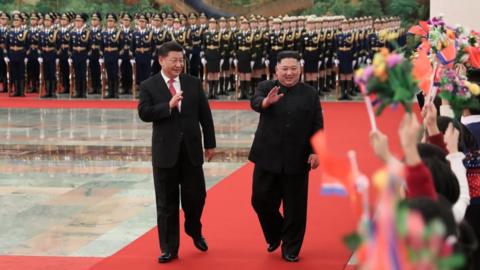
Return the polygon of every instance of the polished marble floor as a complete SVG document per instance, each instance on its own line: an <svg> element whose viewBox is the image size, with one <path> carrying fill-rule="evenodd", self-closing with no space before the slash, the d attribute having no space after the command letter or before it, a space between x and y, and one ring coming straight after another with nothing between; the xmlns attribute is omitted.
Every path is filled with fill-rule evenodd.
<svg viewBox="0 0 480 270"><path fill-rule="evenodd" d="M0 109L0 255L83 256L109 256L144 233L155 225L155 206L150 158L151 124L141 122L135 110L46 109ZM258 120L258 114L247 111L213 111L217 138L218 154L213 161L204 165L207 187L211 187L246 162L249 149Z"/></svg>

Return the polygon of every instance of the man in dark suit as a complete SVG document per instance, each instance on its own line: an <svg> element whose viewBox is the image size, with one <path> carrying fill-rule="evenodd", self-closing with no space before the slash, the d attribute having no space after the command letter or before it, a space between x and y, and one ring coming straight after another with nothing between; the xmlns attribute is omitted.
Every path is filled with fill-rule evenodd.
<svg viewBox="0 0 480 270"><path fill-rule="evenodd" d="M160 72L141 83L138 110L140 118L146 122L153 122L152 147L152 159L157 211L158 232L162 254L157 260L162 264L178 257L179 239L179 187L181 187L181 201L185 216L185 231L193 240L195 246L202 251L207 251L208 247L202 233L201 216L205 202L206 190L202 165L204 161L200 125L203 132L203 145L206 159L209 160L213 157L216 144L213 120L208 102L202 88L200 80L189 75L182 74L184 62L183 48L176 42L166 42L158 50L160 64L162 68Z"/></svg>
<svg viewBox="0 0 480 270"><path fill-rule="evenodd" d="M310 169L315 169L318 165L318 157L313 153L310 143L310 138L314 133L323 128L323 118L319 99L314 88L306 84L299 82L301 70L299 53L291 51L281 51L277 57L276 75L279 81L265 81L259 84L254 96L251 100L251 108L260 113L260 119L248 160L254 162L252 204L258 216L268 246L267 250L273 253L282 243L282 258L290 262L297 262L304 236L306 223L308 184L308 174ZM283 217L278 210L283 203Z"/></svg>

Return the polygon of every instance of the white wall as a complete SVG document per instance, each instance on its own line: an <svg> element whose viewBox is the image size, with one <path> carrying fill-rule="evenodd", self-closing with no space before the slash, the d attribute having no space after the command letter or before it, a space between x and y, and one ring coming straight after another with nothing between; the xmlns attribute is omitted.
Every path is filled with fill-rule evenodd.
<svg viewBox="0 0 480 270"><path fill-rule="evenodd" d="M470 29L473 29L480 32L480 0L430 0L430 17L436 16L443 12L445 20L449 23L453 25L460 24Z"/></svg>

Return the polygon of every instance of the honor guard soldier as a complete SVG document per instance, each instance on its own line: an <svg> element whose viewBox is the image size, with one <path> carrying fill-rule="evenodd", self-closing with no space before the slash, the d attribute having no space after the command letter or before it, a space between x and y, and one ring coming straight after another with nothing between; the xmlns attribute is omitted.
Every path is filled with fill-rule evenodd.
<svg viewBox="0 0 480 270"><path fill-rule="evenodd" d="M227 26L227 21L223 16L219 20L219 32L221 36L221 42L222 46L220 47L222 58L222 64L220 72L219 85L219 95L225 95L227 94L230 75L231 69L231 65L233 65L232 53L233 45L233 33Z"/></svg>
<svg viewBox="0 0 480 270"><path fill-rule="evenodd" d="M138 28L133 34L131 45L131 49L134 57L131 64L135 66L133 72L135 73L136 83L133 87L137 89L141 82L145 80L150 76L151 72L151 67L153 59L153 36L152 32L147 29L146 26L148 22L148 17L144 14L140 14L137 19L138 23ZM134 91L136 94L136 90Z"/></svg>
<svg viewBox="0 0 480 270"><path fill-rule="evenodd" d="M120 67L122 63L122 59L120 57L120 52L124 47L124 41L121 30L116 28L117 18L116 13L107 13L105 18L107 23L106 29L102 32L101 39L101 51L104 58L99 60L103 68L102 73L105 74L104 69L106 72L106 78L102 79L107 81L108 95L107 93L106 98L118 98L119 82L119 78L118 76ZM102 86L105 88L105 85Z"/></svg>
<svg viewBox="0 0 480 270"><path fill-rule="evenodd" d="M121 74L121 79L122 89L119 94L130 94L132 89L132 65L130 61L132 59L133 55L130 47L132 42L133 32L131 28L131 24L133 17L128 13L124 13L121 17L121 34L123 41L123 47L120 51L120 59L122 60L120 68Z"/></svg>
<svg viewBox="0 0 480 270"><path fill-rule="evenodd" d="M10 16L8 13L0 11L0 82L2 85L1 92L8 92L9 85L8 87L9 83L7 79L7 66L5 61L4 58L7 57L6 50L6 42L9 29L9 24Z"/></svg>
<svg viewBox="0 0 480 270"><path fill-rule="evenodd" d="M292 24L290 22L294 19L289 17L288 17L283 21L285 21L284 26L284 31L286 34L284 46L285 51L286 50L296 50L296 34L295 29L293 29L291 28Z"/></svg>
<svg viewBox="0 0 480 270"><path fill-rule="evenodd" d="M376 53L380 51L380 50L384 45L380 40L380 29L381 31L380 20L376 19L373 24L373 31L369 34L368 39L369 52L368 59L368 60L370 64L372 60L373 62L373 57Z"/></svg>
<svg viewBox="0 0 480 270"><path fill-rule="evenodd" d="M202 64L204 65L204 72L206 66L206 75L208 83L208 98L212 99L216 99L218 92L218 88L220 69L223 63L222 54L222 39L221 35L217 29L217 24L215 18L210 18L209 23L208 30L203 33L202 49L204 57L202 60Z"/></svg>
<svg viewBox="0 0 480 270"><path fill-rule="evenodd" d="M306 22L306 31L302 35L299 40L298 46L300 50L302 58L301 63L303 63L303 71L305 75L304 79L306 83L310 85L318 91L317 87L318 83L319 64L320 58L320 34L315 31L315 22L314 18L308 18Z"/></svg>
<svg viewBox="0 0 480 270"><path fill-rule="evenodd" d="M263 81L267 79L267 71L268 67L265 63L268 58L267 51L267 45L269 37L269 30L267 22L267 20L265 17L261 16L259 20L258 19L259 23L258 26L261 32L262 39L263 57L262 68L260 72L261 72L261 77L260 81Z"/></svg>
<svg viewBox="0 0 480 270"><path fill-rule="evenodd" d="M191 76L198 77L200 72L201 59L200 55L202 43L202 31L198 24L197 17L196 13L190 13L188 17L189 27L187 31L187 35L191 43L192 49L190 53L187 57L190 63L190 68L189 72Z"/></svg>
<svg viewBox="0 0 480 270"><path fill-rule="evenodd" d="M253 48L253 54L256 56L252 59L254 63L252 67L251 88L250 92L253 96L256 86L260 82L262 75L263 70L264 72L265 66L265 57L264 34L258 27L258 21L253 17L250 21L250 27L253 34L253 43L255 44Z"/></svg>
<svg viewBox="0 0 480 270"><path fill-rule="evenodd" d="M325 39L326 35L325 36L324 18L322 17L318 17L314 19L315 23L315 32L318 34L319 38L319 73L318 84L319 94L322 94L327 92L326 83L326 63L325 59L326 59Z"/></svg>
<svg viewBox="0 0 480 270"><path fill-rule="evenodd" d="M346 19L342 24L342 31L336 35L336 54L338 58L339 62L339 73L340 95L339 100L350 100L349 92L353 86L352 82L353 68L353 56L354 34L350 30L349 24Z"/></svg>
<svg viewBox="0 0 480 270"><path fill-rule="evenodd" d="M240 82L240 91L239 98L244 99L248 97L253 92L248 92L251 91L250 85L252 68L253 64L253 60L256 56L254 53L254 34L250 31L249 26L248 20L244 17L241 22L241 27L240 31L236 33L234 40L235 54L235 58L234 63L235 63Z"/></svg>
<svg viewBox="0 0 480 270"><path fill-rule="evenodd" d="M188 32L183 29L179 19L175 18L173 21L173 29L169 38L168 37L168 41L174 41L181 45L184 49L185 50L190 50L191 52L191 42L188 35ZM184 55L188 55L189 51L186 51ZM187 65L184 65L184 68L187 69ZM189 72L184 72L187 73Z"/></svg>
<svg viewBox="0 0 480 270"><path fill-rule="evenodd" d="M334 29L334 23L332 18L327 18L325 25L326 28L325 33L325 59L324 59L326 67L326 87L330 90L335 89L336 82L334 70L335 60L336 62L335 55L335 43L336 29Z"/></svg>
<svg viewBox="0 0 480 270"><path fill-rule="evenodd" d="M29 47L28 40L28 31L21 25L24 19L21 14L14 14L12 17L13 23L13 27L8 33L6 41L6 56L5 61L9 67L10 73L9 75L10 79L13 83L13 87L16 92L12 95L17 97L24 96L25 69L26 53Z"/></svg>
<svg viewBox="0 0 480 270"><path fill-rule="evenodd" d="M231 44L229 54L229 58L230 72L229 70L230 76L230 83L231 91L235 91L236 84L235 77L235 66L233 62L233 60L235 52L234 44L235 40L235 36L236 34L239 30L237 24L237 19L233 16L228 19L229 30L231 33Z"/></svg>
<svg viewBox="0 0 480 270"><path fill-rule="evenodd" d="M158 60L158 56L157 51L161 46L164 43L170 40L170 37L168 33L162 25L162 19L160 14L157 13L153 15L152 20L152 28L151 30L153 34L153 39L152 41L155 48L153 65L152 66L151 74L153 75L157 73L161 70L160 64Z"/></svg>
<svg viewBox="0 0 480 270"><path fill-rule="evenodd" d="M71 17L66 13L62 13L60 20L60 25L59 30L57 34L60 42L60 47L58 52L60 81L62 88L61 93L70 93L70 79L69 58L70 36L70 23Z"/></svg>
<svg viewBox="0 0 480 270"><path fill-rule="evenodd" d="M30 18L30 27L28 28L28 32L27 37L29 45L29 49L27 51L27 81L26 85L29 86L27 92L37 92L39 88L39 78L40 68L38 60L39 54L39 31L40 29L38 25L39 18L37 13L31 13Z"/></svg>
<svg viewBox="0 0 480 270"><path fill-rule="evenodd" d="M75 79L74 77L75 85L74 84L75 93L74 98L87 98L87 63L89 54L91 47L91 43L90 32L87 28L85 24L88 18L88 15L84 13L81 14L77 14L75 18L75 27L71 30L70 37L70 45L71 61L74 71Z"/></svg>
<svg viewBox="0 0 480 270"><path fill-rule="evenodd" d="M54 18L51 14L46 14L44 18L44 28L40 31L39 35L39 39L40 53L39 62L41 66L40 70L43 71L42 78L43 82L40 82L41 88L42 91L42 84L44 85L45 93L43 96L45 98L56 98L57 80L57 70L59 63L58 53L60 49L61 45L61 41L58 34L58 30L54 28L53 24L54 22Z"/></svg>
<svg viewBox="0 0 480 270"><path fill-rule="evenodd" d="M89 69L91 80L90 79L91 85L86 87L92 87L91 91L89 88L90 93L97 94L101 94L101 73L99 59L103 57L100 48L101 43L102 39L102 28L101 23L102 17L99 12L95 12L91 14L91 25L90 32L91 44L91 48L89 56Z"/></svg>
<svg viewBox="0 0 480 270"><path fill-rule="evenodd" d="M281 19L275 18L272 23L272 30L269 34L267 42L267 52L268 58L266 64L268 66L271 79L274 77L276 64L277 64L277 54L281 51L285 49L286 32L285 32L280 29L281 25Z"/></svg>

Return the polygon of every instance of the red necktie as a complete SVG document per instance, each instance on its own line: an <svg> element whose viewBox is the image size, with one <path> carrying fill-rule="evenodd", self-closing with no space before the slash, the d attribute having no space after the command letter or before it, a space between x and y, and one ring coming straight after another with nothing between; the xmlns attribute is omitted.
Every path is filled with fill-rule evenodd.
<svg viewBox="0 0 480 270"><path fill-rule="evenodd" d="M173 84L176 81L173 79L171 79L168 81L169 85L169 90L173 98L174 95L176 95L176 91Z"/></svg>

